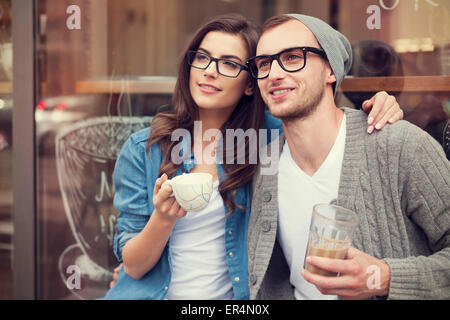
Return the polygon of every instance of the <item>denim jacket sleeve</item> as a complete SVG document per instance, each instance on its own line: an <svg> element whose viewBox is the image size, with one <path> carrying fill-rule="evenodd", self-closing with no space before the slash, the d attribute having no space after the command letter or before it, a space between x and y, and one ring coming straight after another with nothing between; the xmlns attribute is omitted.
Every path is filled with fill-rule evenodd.
<svg viewBox="0 0 450 320"><path fill-rule="evenodd" d="M145 226L148 221L153 210L152 195L155 178L159 170L159 166L156 171L147 155L145 151L145 144L148 134L148 129L146 133L141 131L133 135L125 142L117 159L114 171L114 185L115 189L114 202L114 207L119 210L114 240L114 252L119 261L122 261L122 249L126 242L138 234ZM158 159L158 155L153 154L152 158Z"/></svg>

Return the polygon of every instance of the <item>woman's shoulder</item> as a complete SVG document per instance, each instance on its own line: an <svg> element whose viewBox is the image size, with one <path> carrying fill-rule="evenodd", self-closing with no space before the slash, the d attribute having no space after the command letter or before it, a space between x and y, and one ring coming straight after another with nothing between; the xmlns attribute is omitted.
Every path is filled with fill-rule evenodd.
<svg viewBox="0 0 450 320"><path fill-rule="evenodd" d="M264 116L264 128L262 129L266 130L267 135L267 139L266 144L269 144L274 140L283 132L283 128L282 123L280 119L275 117L267 110L266 109Z"/></svg>
<svg viewBox="0 0 450 320"><path fill-rule="evenodd" d="M144 142L146 143L149 137L150 133L151 127L147 127L145 128L140 130L133 133L129 138L130 141L134 144L139 144Z"/></svg>
<svg viewBox="0 0 450 320"><path fill-rule="evenodd" d="M282 123L280 119L275 117L267 110L266 109L264 116L264 128L269 130L272 129L279 129L279 130L283 131Z"/></svg>
<svg viewBox="0 0 450 320"><path fill-rule="evenodd" d="M137 131L131 134L123 146L129 151L133 153L138 152L136 153L142 154L146 153L148 140L151 134L151 127L147 127ZM155 151L160 149L159 144L155 142L150 147L150 151L156 152Z"/></svg>
<svg viewBox="0 0 450 320"><path fill-rule="evenodd" d="M147 127L131 134L123 145L116 162L116 167L122 168L126 167L125 171L129 171L132 168L136 168L140 170L149 163L152 167L161 163L162 153L159 143L156 142L151 145L149 150L147 149L147 145L151 128Z"/></svg>

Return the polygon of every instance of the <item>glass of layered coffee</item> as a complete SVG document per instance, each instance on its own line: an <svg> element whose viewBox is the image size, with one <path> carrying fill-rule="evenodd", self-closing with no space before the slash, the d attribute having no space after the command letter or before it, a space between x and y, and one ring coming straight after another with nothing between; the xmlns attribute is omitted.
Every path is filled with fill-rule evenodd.
<svg viewBox="0 0 450 320"><path fill-rule="evenodd" d="M360 221L356 213L348 209L336 205L326 204L316 204L313 209L304 267L307 270L313 273L328 276L337 276L338 274L321 269L310 264L306 263L306 257L311 256L317 256L338 259L345 259L347 251L351 244L354 230Z"/></svg>

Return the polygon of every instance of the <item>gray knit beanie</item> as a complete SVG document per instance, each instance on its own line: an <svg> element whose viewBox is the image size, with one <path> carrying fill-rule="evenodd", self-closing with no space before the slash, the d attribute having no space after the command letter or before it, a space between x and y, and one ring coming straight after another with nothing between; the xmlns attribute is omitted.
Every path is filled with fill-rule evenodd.
<svg viewBox="0 0 450 320"><path fill-rule="evenodd" d="M315 36L320 45L327 55L328 60L337 80L334 89L334 94L335 94L344 77L350 70L352 66L352 48L347 38L342 34L323 21L317 18L305 15L297 14L287 14L285 15L298 20L308 27Z"/></svg>

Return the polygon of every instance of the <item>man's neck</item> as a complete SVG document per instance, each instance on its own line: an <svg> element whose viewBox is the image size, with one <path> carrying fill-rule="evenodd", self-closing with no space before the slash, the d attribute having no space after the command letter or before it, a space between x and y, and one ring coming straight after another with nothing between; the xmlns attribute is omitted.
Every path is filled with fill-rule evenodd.
<svg viewBox="0 0 450 320"><path fill-rule="evenodd" d="M317 171L326 159L336 140L343 117L344 113L342 110L338 109L332 99L327 101L324 99L313 113L304 118L282 121L285 134L291 155L296 164L307 174L311 177Z"/></svg>

